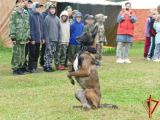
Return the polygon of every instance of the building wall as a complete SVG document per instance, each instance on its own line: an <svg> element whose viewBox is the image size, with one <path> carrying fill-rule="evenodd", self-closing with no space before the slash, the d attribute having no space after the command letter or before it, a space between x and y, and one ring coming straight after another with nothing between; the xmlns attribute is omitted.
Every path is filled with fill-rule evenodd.
<svg viewBox="0 0 160 120"><path fill-rule="evenodd" d="M136 24L135 25L134 40L137 41L144 40L144 35L145 23L146 19L149 14L149 10L147 9L135 9L134 11L136 12L137 20Z"/></svg>

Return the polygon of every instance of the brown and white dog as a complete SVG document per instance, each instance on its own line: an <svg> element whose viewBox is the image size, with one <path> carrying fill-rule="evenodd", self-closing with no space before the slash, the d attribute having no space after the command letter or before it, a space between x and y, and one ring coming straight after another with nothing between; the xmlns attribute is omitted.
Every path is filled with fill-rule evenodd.
<svg viewBox="0 0 160 120"><path fill-rule="evenodd" d="M87 49L81 51L80 55L78 55L78 56L73 64L74 68L74 70L70 70L68 73L68 77L71 81L72 84L75 84L73 78L71 77L75 77L76 81L78 82L82 89L77 91L75 94L76 99L81 103L83 108L85 109L98 108L104 107L115 108L119 108L115 105L109 104L100 104L101 98L101 94L100 87L99 78L97 70L95 63L95 57L94 53L96 53L96 44L95 39L98 29L96 25L94 29L91 33L85 33L77 39L81 42L82 46L87 46ZM78 66L74 65L77 63Z"/></svg>

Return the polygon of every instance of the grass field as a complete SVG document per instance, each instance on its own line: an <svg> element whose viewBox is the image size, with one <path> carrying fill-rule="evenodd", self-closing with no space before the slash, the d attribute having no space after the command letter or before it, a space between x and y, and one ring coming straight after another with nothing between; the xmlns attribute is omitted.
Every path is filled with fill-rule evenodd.
<svg viewBox="0 0 160 120"><path fill-rule="evenodd" d="M86 111L79 109L73 109L72 106L81 104L74 98L74 92L80 87L76 84L75 86L71 85L69 81L66 76L67 71L62 72L58 71L51 73L44 73L40 67L39 69L39 73L34 74L30 74L19 76L13 76L10 69L11 51L10 49L6 49L0 48L0 120L148 120L148 116L146 111L143 105L144 102L151 94L154 99L160 100L160 63L156 63L145 61L143 58L143 43L134 43L130 50L130 57L133 63L131 64L115 64L116 59L114 51L108 55L103 57L103 62L102 67L98 68L101 86L102 96L102 103L111 103L115 104L119 106L119 110L107 109L101 109ZM160 104L153 115L153 120L160 120Z"/></svg>

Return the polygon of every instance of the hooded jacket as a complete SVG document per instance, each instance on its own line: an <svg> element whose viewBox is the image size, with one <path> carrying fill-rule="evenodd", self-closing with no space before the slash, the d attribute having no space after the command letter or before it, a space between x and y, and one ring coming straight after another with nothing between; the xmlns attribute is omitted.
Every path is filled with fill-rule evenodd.
<svg viewBox="0 0 160 120"><path fill-rule="evenodd" d="M40 43L41 40L44 40L44 21L42 15L40 13L36 13L35 11L36 7L36 4L39 2L34 2L31 7L32 7L32 14L30 14L30 28L31 40L37 42L35 43Z"/></svg>
<svg viewBox="0 0 160 120"><path fill-rule="evenodd" d="M60 22L59 18L55 15L53 15L49 12L45 19L44 24L44 33L46 34L44 34L46 42L46 43L53 42L53 41L56 42L60 42L61 40L61 29Z"/></svg>
<svg viewBox="0 0 160 120"><path fill-rule="evenodd" d="M61 40L62 44L68 44L69 43L70 35L70 26L68 12L66 11L62 11L61 15L60 13L60 18L61 32ZM65 22L62 20L62 16L64 15L68 17L66 21Z"/></svg>
<svg viewBox="0 0 160 120"><path fill-rule="evenodd" d="M70 29L71 35L69 44L70 43L72 45L81 45L79 44L81 43L77 42L76 37L80 36L83 32L84 28L84 24L83 24L82 20L79 22L76 21L76 16L81 16L82 18L82 14L79 12L77 12L75 16L74 21L71 25Z"/></svg>

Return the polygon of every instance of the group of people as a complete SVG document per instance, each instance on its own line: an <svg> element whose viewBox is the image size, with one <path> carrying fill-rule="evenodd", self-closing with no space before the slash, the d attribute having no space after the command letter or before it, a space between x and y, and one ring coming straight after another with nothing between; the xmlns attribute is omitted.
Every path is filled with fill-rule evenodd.
<svg viewBox="0 0 160 120"><path fill-rule="evenodd" d="M72 10L72 6L67 6L61 13L59 18L57 15L57 4L56 0L49 0L44 6L38 2L33 2L30 0L16 0L16 6L12 13L10 17L9 28L9 35L12 41L13 45L13 52L12 59L11 63L14 76L15 75L20 75L26 73L26 72L33 73L37 72L38 62L43 67L44 72L51 72L57 70L64 70L67 65L73 63L76 55L79 51L81 46L80 42L77 41L77 38L85 32L90 32L93 30L94 26L98 26L98 31L96 39L97 39L97 48L96 61L96 65L100 65L100 62L102 54L102 49L103 43L106 43L105 32L104 25L103 24L106 18L103 14L97 14L97 21L95 16L87 14L83 17L82 13L77 10ZM52 63L54 61L54 68Z"/></svg>
<svg viewBox="0 0 160 120"><path fill-rule="evenodd" d="M160 6L158 6L157 9L152 9L150 10L150 14L147 18L146 20L145 31L145 35L146 41L145 39L144 54L144 58L149 61L160 62Z"/></svg>
<svg viewBox="0 0 160 120"><path fill-rule="evenodd" d="M11 64L12 66L13 74L20 75L26 72L33 73L37 72L38 60L43 69L46 72L51 72L57 70L65 70L68 64L72 65L75 59L76 55L81 49L81 43L76 39L81 35L86 32L91 33L96 26L98 27L98 31L96 37L96 52L95 57L96 59L95 64L100 67L102 56L102 50L103 44L106 44L107 42L105 35L104 21L108 18L102 14L98 14L94 16L87 14L83 17L82 13L77 10L72 10L72 6L66 6L58 18L57 13L57 4L56 0L50 0L43 5L38 2L33 2L30 0L16 0L16 6L12 13L10 17L9 28L9 35L13 43L13 52ZM134 24L137 19L135 14L133 10L131 10L131 3L126 1L125 9L121 10L117 18L118 26L116 39L117 43L116 55L117 59L116 62L121 64L122 63L131 63L131 62L128 56L129 47L131 46L134 30ZM150 10L150 14L146 20L145 38L146 36L144 51L144 56L146 60L152 60L156 62L160 62L160 6L158 6L157 9ZM54 61L54 68L52 63Z"/></svg>

